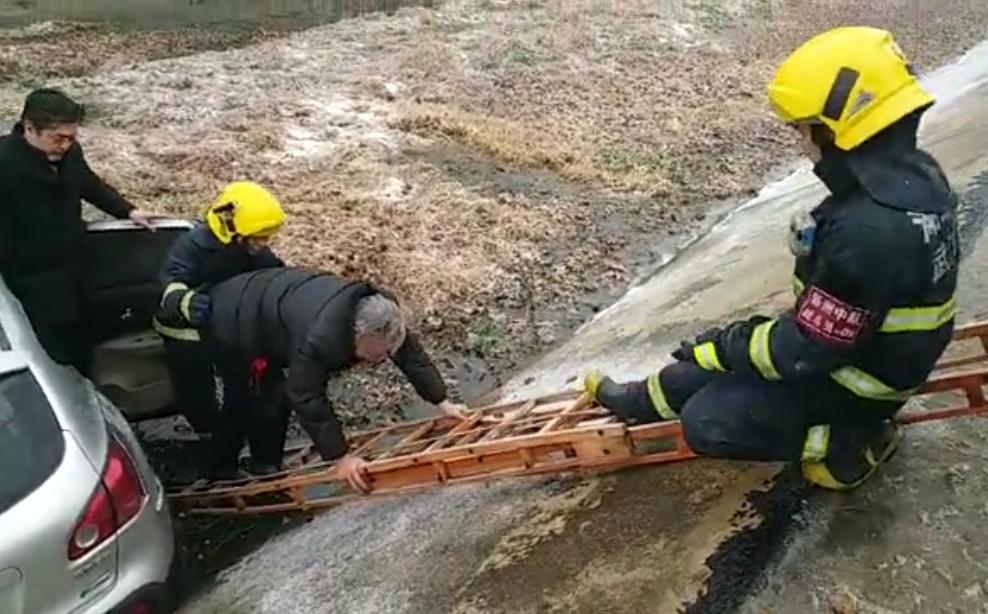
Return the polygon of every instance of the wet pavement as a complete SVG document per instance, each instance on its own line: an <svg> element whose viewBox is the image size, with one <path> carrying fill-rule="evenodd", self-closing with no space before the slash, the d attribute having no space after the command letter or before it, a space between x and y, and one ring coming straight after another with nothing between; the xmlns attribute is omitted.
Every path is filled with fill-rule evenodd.
<svg viewBox="0 0 988 614"><path fill-rule="evenodd" d="M988 428L969 420L910 429L906 446L873 484L846 497L811 490L779 465L700 460L588 478L557 478L449 488L404 498L370 499L318 516L307 525L286 530L220 576L220 583L188 605L184 612L371 613L438 612L832 612L840 599L858 601L857 612L869 612L867 600L904 612L977 611L988 588L988 542L977 528L988 514L983 495L988 484L988 454L982 452ZM732 317L789 305L791 265L784 238L789 216L799 207L813 207L824 192L806 166L720 221L709 233L505 387L512 399L558 391L590 367L601 367L622 379L638 377L661 366L678 340ZM971 246L960 297L963 320L983 313L984 268L988 267L988 241L979 240L988 179L988 105L988 48L985 44L951 67L929 76L928 83L941 100L924 121L923 140L941 160L965 201L965 226Z"/></svg>

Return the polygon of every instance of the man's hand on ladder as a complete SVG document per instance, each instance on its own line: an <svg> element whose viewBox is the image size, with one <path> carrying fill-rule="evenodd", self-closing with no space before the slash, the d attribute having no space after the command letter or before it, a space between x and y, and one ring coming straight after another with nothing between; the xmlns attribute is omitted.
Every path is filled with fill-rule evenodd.
<svg viewBox="0 0 988 614"><path fill-rule="evenodd" d="M359 457L348 454L337 460L335 466L340 478L345 479L353 489L365 494L371 491L366 479L366 461Z"/></svg>
<svg viewBox="0 0 988 614"><path fill-rule="evenodd" d="M465 405L457 404L453 403L448 400L444 400L436 405L437 409L446 416L456 418L462 420L465 418L465 414L468 410Z"/></svg>

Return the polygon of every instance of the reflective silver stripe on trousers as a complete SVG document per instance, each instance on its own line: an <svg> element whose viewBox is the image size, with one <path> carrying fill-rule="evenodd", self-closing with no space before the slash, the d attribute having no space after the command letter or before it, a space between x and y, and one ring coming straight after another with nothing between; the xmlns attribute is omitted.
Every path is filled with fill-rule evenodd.
<svg viewBox="0 0 988 614"><path fill-rule="evenodd" d="M819 461L825 458L829 445L830 425L816 425L809 428L806 435L802 457L802 461Z"/></svg>
<svg viewBox="0 0 988 614"><path fill-rule="evenodd" d="M915 389L903 390L896 390L888 386L873 376L853 366L847 366L830 373L830 377L859 397L880 401L905 401L914 393Z"/></svg>
<svg viewBox="0 0 988 614"><path fill-rule="evenodd" d="M671 408L662 389L659 377L659 373L654 373L648 377L646 381L648 396L656 412L663 418L667 420L674 420L678 419L678 415Z"/></svg>

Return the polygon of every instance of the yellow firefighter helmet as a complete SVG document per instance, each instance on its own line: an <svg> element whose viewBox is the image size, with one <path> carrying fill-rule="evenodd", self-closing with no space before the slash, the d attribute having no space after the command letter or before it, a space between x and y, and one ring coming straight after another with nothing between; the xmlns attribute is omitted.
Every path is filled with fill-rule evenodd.
<svg viewBox="0 0 988 614"><path fill-rule="evenodd" d="M277 232L284 222L286 216L280 204L272 194L258 184L244 181L229 183L206 213L206 221L215 236L224 244L228 244L236 239L255 236L263 237L270 236Z"/></svg>
<svg viewBox="0 0 988 614"><path fill-rule="evenodd" d="M907 60L889 32L875 27L838 27L813 37L790 55L782 64L768 87L768 96L777 115L788 123L823 123L833 132L835 145L842 150L852 150L913 111L933 104L934 98L920 86Z"/></svg>

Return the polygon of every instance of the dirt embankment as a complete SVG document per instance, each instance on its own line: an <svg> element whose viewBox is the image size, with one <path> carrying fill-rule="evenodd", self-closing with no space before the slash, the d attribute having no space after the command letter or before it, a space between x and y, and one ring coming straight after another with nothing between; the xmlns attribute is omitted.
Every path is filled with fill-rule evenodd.
<svg viewBox="0 0 988 614"><path fill-rule="evenodd" d="M763 89L779 59L810 35L831 26L857 22L892 28L920 71L947 59L985 35L988 6L962 0L881 2L768 0L636 2L474 0L448 2L438 9L403 9L393 16L375 15L299 32L177 30L149 35L80 28L3 35L0 45L0 117L13 118L27 89L44 81L63 86L92 107L85 143L93 165L137 202L162 212L198 216L223 182L244 177L265 183L284 201L292 218L275 247L293 263L372 279L397 290L459 394L473 400L496 385L500 374L547 347L625 289L636 273L668 247L669 236L697 225L710 201L745 195L760 185L766 173L795 154L788 131L772 120ZM375 407L371 421L390 416L413 396L393 368L386 367L383 380L351 375L332 387L343 408ZM364 411L355 411L353 424L367 423Z"/></svg>

